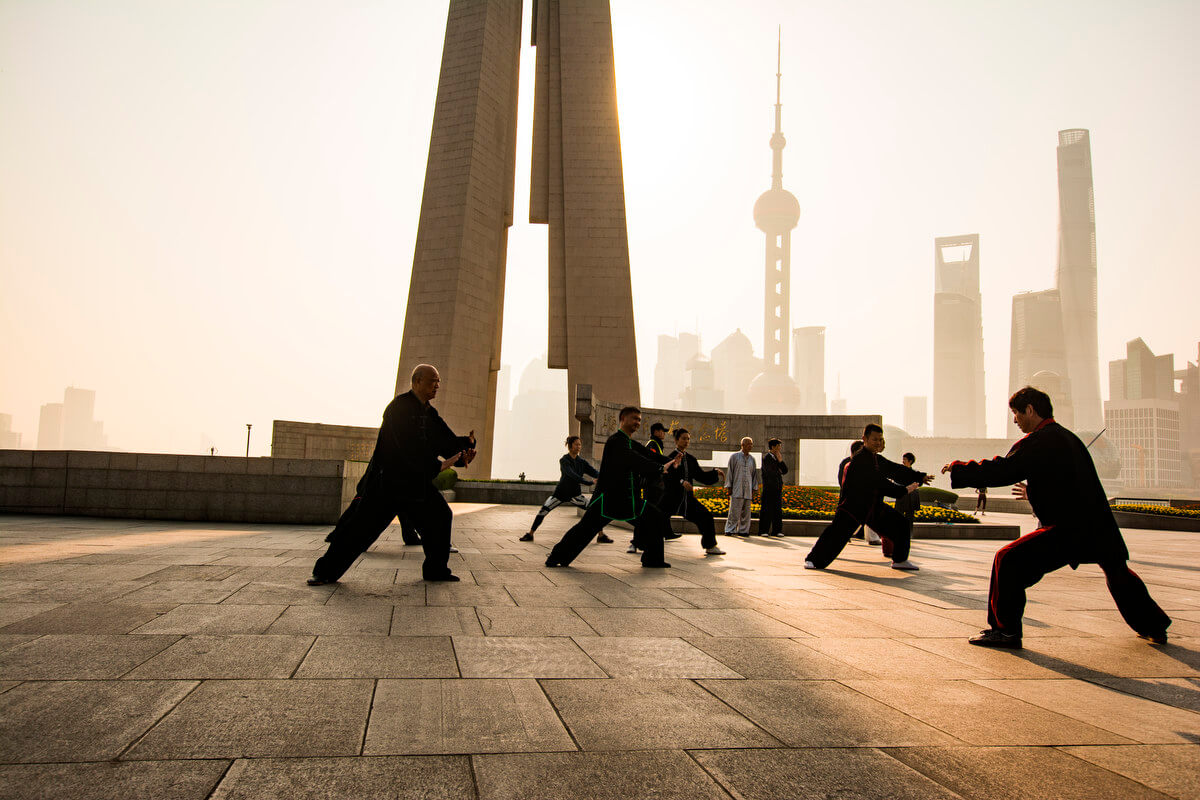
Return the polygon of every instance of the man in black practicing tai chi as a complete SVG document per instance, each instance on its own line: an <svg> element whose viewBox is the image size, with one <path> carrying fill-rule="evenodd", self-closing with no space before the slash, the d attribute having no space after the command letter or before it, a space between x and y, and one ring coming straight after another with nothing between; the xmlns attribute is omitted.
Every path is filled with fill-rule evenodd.
<svg viewBox="0 0 1200 800"><path fill-rule="evenodd" d="M582 442L580 436L572 435L564 441L569 452L560 458L560 479L552 494L543 504L536 515L529 531L521 537L518 541L529 542L533 541L535 532L549 512L563 503L569 503L580 508L587 508L588 501L581 491L581 484L592 485L591 477L598 477L599 473L581 456ZM610 543L614 541L601 532L598 540L602 543Z"/></svg>
<svg viewBox="0 0 1200 800"><path fill-rule="evenodd" d="M893 541L892 569L915 571L919 568L908 559L912 527L902 515L883 503L883 496L895 497L907 491L916 491L919 486L932 480L932 476L903 467L880 456L885 446L882 428L871 422L864 428L862 448L853 456L845 469L838 505L833 519L820 536L804 562L805 569L824 569L837 557L859 525L866 525Z"/></svg>
<svg viewBox="0 0 1200 800"><path fill-rule="evenodd" d="M1097 563L1105 574L1107 585L1121 615L1138 636L1155 644L1166 644L1170 619L1150 596L1144 583L1127 565L1129 554L1087 449L1077 436L1054 421L1051 400L1043 391L1027 386L1017 391L1008 401L1016 424L1026 436L1014 444L1006 456L979 462L951 462L941 470L950 473L952 488L971 487L981 488L1018 484L1013 493L1025 494L1041 527L1002 547L994 557L988 600L988 628L969 640L972 644L990 647L1020 648L1022 643L1022 620L1027 588L1036 584L1044 575L1068 565L1074 569L1081 563Z"/></svg>
<svg viewBox="0 0 1200 800"><path fill-rule="evenodd" d="M475 457L475 439L473 430L465 437L456 436L430 404L440 387L440 376L434 366L422 364L413 369L411 390L399 395L386 407L370 464L358 488L359 495L352 512L348 509L325 540L330 543L326 553L316 561L308 585L336 583L359 555L366 551L399 513L419 531L425 556L422 572L425 581L458 581L448 567L452 511L432 482L443 468L457 464L465 467Z"/></svg>
<svg viewBox="0 0 1200 800"><path fill-rule="evenodd" d="M681 427L672 432L676 448L674 453L682 456L677 466L669 467L665 475L665 492L662 508L667 515L678 515L696 525L701 535L701 543L706 555L724 555L725 551L721 550L717 544L713 514L693 496L693 483L711 485L724 478L720 469L705 470L699 464L696 458L687 452L690 441L690 433Z"/></svg>
<svg viewBox="0 0 1200 800"><path fill-rule="evenodd" d="M660 422L656 422L651 425L650 431L651 435L646 444L647 450L662 463L666 463L671 460L672 456L666 454L665 438L668 431L665 425ZM644 484L644 500L661 508L665 508L662 504L665 487L663 476L647 480ZM668 527L663 533L664 539L669 540L680 538L681 534L676 533ZM638 549L635 539L631 539L629 547L626 552L633 554L637 553ZM597 538L598 542L604 543L607 538L603 532Z"/></svg>
<svg viewBox="0 0 1200 800"><path fill-rule="evenodd" d="M839 464L837 472L837 479L840 493L841 488L844 484L845 474L846 468L853 457L863 446L862 439L851 442L850 449L850 455L842 460ZM855 539L865 539L866 543L872 545L879 545L881 541L880 537L872 530L868 529L866 526L860 525L851 536Z"/></svg>
<svg viewBox="0 0 1200 800"><path fill-rule="evenodd" d="M669 518L655 505L646 501L643 492L643 482L657 478L671 466L678 466L682 458L680 453L663 465L646 447L632 438L641 425L641 411L630 405L619 412L619 429L610 436L604 446L599 476L593 498L583 518L563 535L546 560L546 567L564 567L569 565L604 526L614 520L635 521L634 542L642 552L642 567L670 567L663 559L663 532L669 524Z"/></svg>

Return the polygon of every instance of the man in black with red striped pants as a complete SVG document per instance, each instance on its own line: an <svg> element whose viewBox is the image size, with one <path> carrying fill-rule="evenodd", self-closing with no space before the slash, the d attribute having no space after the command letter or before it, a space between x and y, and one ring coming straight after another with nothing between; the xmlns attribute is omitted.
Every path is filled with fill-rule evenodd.
<svg viewBox="0 0 1200 800"><path fill-rule="evenodd" d="M944 466L942 472L950 472L952 488L1005 486L1025 482L1023 488L1041 527L998 550L994 559L988 598L988 628L969 640L973 644L990 647L1020 648L1026 591L1048 573L1069 565L1074 569L1081 563L1096 563L1103 569L1109 590L1123 618L1140 637L1156 644L1166 644L1170 619L1152 599L1143 581L1127 565L1129 554L1087 449L1076 435L1054 421L1050 397L1034 387L1019 389L1008 401L1016 424L1027 435L1013 446L1007 455L980 462L953 462Z"/></svg>

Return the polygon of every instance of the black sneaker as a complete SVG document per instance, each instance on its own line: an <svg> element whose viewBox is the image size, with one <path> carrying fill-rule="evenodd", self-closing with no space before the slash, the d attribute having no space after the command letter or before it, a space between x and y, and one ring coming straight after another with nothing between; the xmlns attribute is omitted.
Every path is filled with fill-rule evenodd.
<svg viewBox="0 0 1200 800"><path fill-rule="evenodd" d="M1007 634L995 629L986 629L976 636L970 638L969 642L976 646L1015 649L1022 649L1022 641L1019 635Z"/></svg>
<svg viewBox="0 0 1200 800"><path fill-rule="evenodd" d="M553 568L566 567L568 565L550 558L547 558L545 565L546 567Z"/></svg>
<svg viewBox="0 0 1200 800"><path fill-rule="evenodd" d="M680 538L682 537L682 534L672 531L664 534L664 540L668 541Z"/></svg>
<svg viewBox="0 0 1200 800"><path fill-rule="evenodd" d="M606 534L600 533L597 538L596 542L605 544L614 542L614 540Z"/></svg>
<svg viewBox="0 0 1200 800"><path fill-rule="evenodd" d="M338 583L338 580L327 580L319 577L314 574L305 582L310 586L318 586Z"/></svg>
<svg viewBox="0 0 1200 800"><path fill-rule="evenodd" d="M428 582L458 582L462 579L448 571L437 576L425 576L424 580Z"/></svg>
<svg viewBox="0 0 1200 800"><path fill-rule="evenodd" d="M530 542L534 540L534 536L532 532L528 532L521 537L520 537L518 541L525 542Z"/></svg>
<svg viewBox="0 0 1200 800"><path fill-rule="evenodd" d="M1141 633L1137 634L1139 638L1143 639L1153 644L1160 645L1165 645L1168 643L1166 630L1161 632L1151 633Z"/></svg>
<svg viewBox="0 0 1200 800"><path fill-rule="evenodd" d="M661 562L646 563L642 563L642 568L670 568L671 564L662 560Z"/></svg>

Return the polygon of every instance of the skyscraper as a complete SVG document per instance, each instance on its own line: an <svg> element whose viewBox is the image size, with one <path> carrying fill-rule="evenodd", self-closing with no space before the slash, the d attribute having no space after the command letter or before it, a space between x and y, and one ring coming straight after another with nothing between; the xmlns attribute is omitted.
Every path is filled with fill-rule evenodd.
<svg viewBox="0 0 1200 800"><path fill-rule="evenodd" d="M770 140L772 154L772 175L771 188L757 199L753 213L756 226L765 233L764 321L763 372L755 378L749 392L750 407L757 412L794 413L800 402L800 393L788 375L789 363L790 307L790 234L799 221L800 210L797 198L782 186L782 158L786 140L782 132L781 80L781 33L777 48L775 128ZM733 408L733 400L726 394L726 401Z"/></svg>
<svg viewBox="0 0 1200 800"><path fill-rule="evenodd" d="M1141 338L1127 342L1127 358L1109 362L1110 380L1110 400L1104 403L1105 423L1109 440L1117 447L1121 460L1120 478L1128 486L1151 487L1177 487L1182 485L1181 420L1179 397L1174 390L1175 375L1173 354L1155 356Z"/></svg>
<svg viewBox="0 0 1200 800"><path fill-rule="evenodd" d="M923 437L928 435L928 407L927 396L904 396L903 401L903 412L904 430L912 436L917 437Z"/></svg>
<svg viewBox="0 0 1200 800"><path fill-rule="evenodd" d="M1097 261L1093 182L1089 132L1085 129L1061 130L1058 135L1057 160L1059 199L1057 286L1061 300L1066 368L1075 415L1075 428L1085 431L1099 431L1103 426L1099 377L1097 334Z"/></svg>
<svg viewBox="0 0 1200 800"><path fill-rule="evenodd" d="M934 431L937 436L982 438L986 436L983 345L981 308L979 234L935 238L934 351Z"/></svg>
<svg viewBox="0 0 1200 800"><path fill-rule="evenodd" d="M795 381L800 390L801 400L798 413L809 414L825 414L827 406L825 387L825 326L809 326L792 329L792 370Z"/></svg>
<svg viewBox="0 0 1200 800"><path fill-rule="evenodd" d="M1056 420L1068 428L1075 428L1071 388L1067 373L1063 333L1062 308L1058 290L1053 289L1036 292L1026 292L1013 296L1011 327L1009 389L1010 395L1024 386L1032 385L1049 394L1054 407ZM1022 436L1008 414L1007 428L1009 437Z"/></svg>

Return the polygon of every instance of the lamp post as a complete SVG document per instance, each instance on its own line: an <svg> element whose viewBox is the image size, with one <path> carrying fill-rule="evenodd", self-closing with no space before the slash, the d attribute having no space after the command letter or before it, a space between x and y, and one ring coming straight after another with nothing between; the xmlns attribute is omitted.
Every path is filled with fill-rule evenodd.
<svg viewBox="0 0 1200 800"><path fill-rule="evenodd" d="M247 431L246 454L247 459L249 455L250 439L250 435L252 424L248 423L246 425Z"/></svg>

